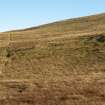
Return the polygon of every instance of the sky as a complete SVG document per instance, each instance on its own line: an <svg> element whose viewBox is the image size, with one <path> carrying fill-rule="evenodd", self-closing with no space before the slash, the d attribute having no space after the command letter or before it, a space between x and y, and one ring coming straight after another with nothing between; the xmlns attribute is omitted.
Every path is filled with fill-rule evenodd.
<svg viewBox="0 0 105 105"><path fill-rule="evenodd" d="M61 20L78 17L86 16L95 14L104 13L105 11L105 0L0 0L0 32L1 32L9 30L19 29L24 28L36 26L43 24L49 23Z"/></svg>

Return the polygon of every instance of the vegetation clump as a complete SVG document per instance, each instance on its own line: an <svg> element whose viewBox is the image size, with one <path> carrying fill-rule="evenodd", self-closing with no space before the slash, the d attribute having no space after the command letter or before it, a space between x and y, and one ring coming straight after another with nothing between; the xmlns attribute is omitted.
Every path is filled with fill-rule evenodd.
<svg viewBox="0 0 105 105"><path fill-rule="evenodd" d="M9 48L7 48L6 51L6 56L8 59L11 55L11 52Z"/></svg>

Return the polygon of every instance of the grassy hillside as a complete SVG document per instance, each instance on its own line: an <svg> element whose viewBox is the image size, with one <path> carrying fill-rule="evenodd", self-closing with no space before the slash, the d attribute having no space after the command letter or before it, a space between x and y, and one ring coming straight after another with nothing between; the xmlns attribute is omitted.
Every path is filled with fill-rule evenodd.
<svg viewBox="0 0 105 105"><path fill-rule="evenodd" d="M0 105L104 105L105 103L105 14L100 14L102 15L97 15L68 20L57 22L40 26L22 30L6 32L0 34Z"/></svg>

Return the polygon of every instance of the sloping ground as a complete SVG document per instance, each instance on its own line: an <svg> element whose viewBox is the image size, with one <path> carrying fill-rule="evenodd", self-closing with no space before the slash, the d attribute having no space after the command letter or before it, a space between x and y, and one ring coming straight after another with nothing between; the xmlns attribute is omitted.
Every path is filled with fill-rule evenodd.
<svg viewBox="0 0 105 105"><path fill-rule="evenodd" d="M104 105L105 103L105 30L105 14L101 14L103 15L99 15L81 18L63 21L50 24L38 27L26 29L26 30L13 31L0 34L0 105Z"/></svg>

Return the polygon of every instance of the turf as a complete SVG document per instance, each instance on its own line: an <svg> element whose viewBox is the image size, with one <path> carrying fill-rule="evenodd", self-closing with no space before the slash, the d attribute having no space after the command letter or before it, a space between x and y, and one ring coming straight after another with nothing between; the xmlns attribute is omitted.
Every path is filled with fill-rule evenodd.
<svg viewBox="0 0 105 105"><path fill-rule="evenodd" d="M105 24L105 14L97 15L79 18L74 19L70 19L49 24L44 25L37 27L33 27L28 29L18 30L6 32L0 34L0 105L104 105L105 103Z"/></svg>

